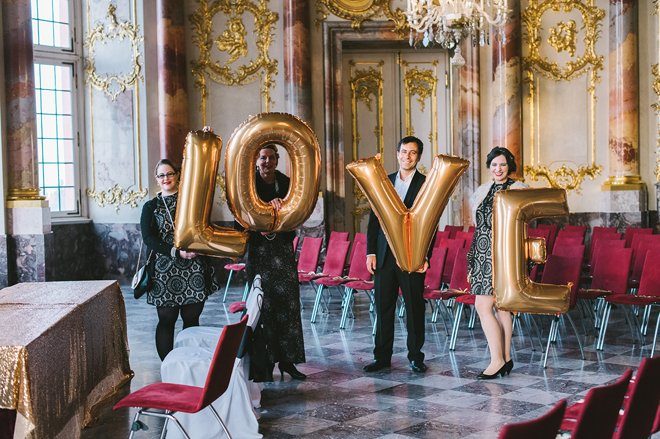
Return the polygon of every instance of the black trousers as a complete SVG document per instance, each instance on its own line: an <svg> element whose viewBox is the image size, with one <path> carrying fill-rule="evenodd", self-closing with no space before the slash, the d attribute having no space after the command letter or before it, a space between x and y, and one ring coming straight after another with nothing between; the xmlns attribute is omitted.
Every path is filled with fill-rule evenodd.
<svg viewBox="0 0 660 439"><path fill-rule="evenodd" d="M408 273L401 270L397 265L393 254L388 249L382 266L375 271L374 283L375 291L375 306L377 319L374 354L375 361L389 362L393 352L395 314L399 288L402 292L406 310L408 361L423 361L425 355L421 352L425 339L425 304L423 296L425 274L419 273Z"/></svg>

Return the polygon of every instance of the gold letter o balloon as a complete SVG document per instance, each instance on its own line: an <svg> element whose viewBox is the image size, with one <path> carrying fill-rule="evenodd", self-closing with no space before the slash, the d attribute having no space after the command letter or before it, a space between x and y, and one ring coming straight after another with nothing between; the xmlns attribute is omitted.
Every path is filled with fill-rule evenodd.
<svg viewBox="0 0 660 439"><path fill-rule="evenodd" d="M263 113L251 117L239 126L232 135L228 143L225 158L226 191L229 207L235 218L246 229L257 231L270 231L275 232L295 230L311 215L317 200L320 182L320 150L317 139L309 126L294 115L282 113ZM275 212L272 206L259 198L256 191L255 181L256 175L256 160L259 150L265 145L271 143L283 146L290 156L292 172L290 176L291 184L279 212Z"/></svg>

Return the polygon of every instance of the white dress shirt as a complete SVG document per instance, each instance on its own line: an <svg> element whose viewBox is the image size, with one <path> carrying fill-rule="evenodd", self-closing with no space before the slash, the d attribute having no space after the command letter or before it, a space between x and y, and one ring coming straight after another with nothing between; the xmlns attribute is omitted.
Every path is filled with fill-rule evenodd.
<svg viewBox="0 0 660 439"><path fill-rule="evenodd" d="M408 191L413 177L416 171L414 171L405 179L401 179L400 170L396 175L394 187L401 200L403 201Z"/></svg>

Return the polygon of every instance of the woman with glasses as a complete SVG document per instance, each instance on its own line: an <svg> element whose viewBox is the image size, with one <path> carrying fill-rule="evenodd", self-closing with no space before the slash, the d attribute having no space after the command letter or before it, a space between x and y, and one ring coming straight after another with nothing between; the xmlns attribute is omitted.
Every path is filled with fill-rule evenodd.
<svg viewBox="0 0 660 439"><path fill-rule="evenodd" d="M158 162L155 173L156 180L161 190L157 196L145 203L142 210L140 226L143 240L148 248L155 256L150 263L153 275L153 282L147 293L147 303L156 306L158 317L155 339L159 357L163 360L173 348L174 331L179 312L183 320L183 329L199 325L199 319L206 300L210 294L218 289L213 273L213 269L207 258L194 253L176 249L173 244L179 180L179 171L170 160L164 159Z"/></svg>

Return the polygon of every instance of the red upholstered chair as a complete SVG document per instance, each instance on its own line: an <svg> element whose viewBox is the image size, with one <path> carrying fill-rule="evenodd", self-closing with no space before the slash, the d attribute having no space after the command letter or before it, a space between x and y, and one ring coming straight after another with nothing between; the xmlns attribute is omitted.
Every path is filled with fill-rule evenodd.
<svg viewBox="0 0 660 439"><path fill-rule="evenodd" d="M565 225L563 229L562 230L566 232L568 232L581 233L583 237L586 234L587 226L575 225Z"/></svg>
<svg viewBox="0 0 660 439"><path fill-rule="evenodd" d="M633 253L632 260L632 272L630 278L630 287L634 289L638 287L647 251L654 249L660 249L660 235L640 235L638 236L646 238L634 244L636 244L632 249Z"/></svg>
<svg viewBox="0 0 660 439"><path fill-rule="evenodd" d="M295 255L297 248L299 240L299 236L296 235L293 240L293 249L294 255Z"/></svg>
<svg viewBox="0 0 660 439"><path fill-rule="evenodd" d="M140 426L139 420L140 416L151 416L165 419L164 431L169 421L175 423L185 437L189 437L178 420L174 415L178 412L189 413L197 413L208 406L227 436L231 438L230 433L212 404L216 400L225 392L229 384L238 350L244 333L248 318L247 314L240 322L225 326L221 334L213 356L204 387L162 382L151 384L125 397L114 406L114 410L124 407L135 407L139 409L135 416L133 426ZM135 431L132 427L129 438L133 437Z"/></svg>
<svg viewBox="0 0 660 439"><path fill-rule="evenodd" d="M611 250L617 248L625 248L625 241L622 239L613 240L605 239L600 239L595 242L593 251L592 256L590 270L590 274L593 274L594 267L598 264L598 260L603 257L607 258L611 254Z"/></svg>
<svg viewBox="0 0 660 439"><path fill-rule="evenodd" d="M304 237L303 240L301 251L298 258L297 268L299 275L299 282L307 282L311 279L301 279L301 276L316 272L320 251L322 244L322 238Z"/></svg>
<svg viewBox="0 0 660 439"><path fill-rule="evenodd" d="M546 414L538 418L528 421L512 424L504 425L500 431L498 439L555 439L565 411L566 405L566 399L560 401Z"/></svg>
<svg viewBox="0 0 660 439"><path fill-rule="evenodd" d="M355 241L353 247L353 253L347 278L342 280L342 284L344 289L343 296L343 306L339 329L345 329L347 318L352 309L354 301L354 293L357 291L364 291L367 295L370 301L370 308L373 308L373 294L374 284L366 265L367 248L366 241Z"/></svg>
<svg viewBox="0 0 660 439"><path fill-rule="evenodd" d="M578 283L579 283L581 267L579 263L580 259L565 257L554 255L550 255L547 259L542 277L540 282L545 284L562 285L573 284L571 289L569 310L575 307L577 300ZM546 367L551 342L555 341L559 330L560 318L560 313L553 317L550 327L547 344L543 357L543 367ZM585 358L582 343L576 327L569 313L562 314L569 322L576 336L583 360Z"/></svg>
<svg viewBox="0 0 660 439"><path fill-rule="evenodd" d="M459 231L456 235L455 239L461 239L465 240L464 247L469 250L472 244L473 237L474 233L473 232L469 232Z"/></svg>
<svg viewBox="0 0 660 439"><path fill-rule="evenodd" d="M435 236L434 247L437 247L444 244L444 242L451 238L448 236L450 235L450 231L437 231Z"/></svg>
<svg viewBox="0 0 660 439"><path fill-rule="evenodd" d="M311 279L317 286L315 301L310 321L316 324L316 317L318 312L325 287L336 287L345 281L341 277L344 270L344 265L350 244L350 241L336 239L329 244L322 272L311 275Z"/></svg>
<svg viewBox="0 0 660 439"><path fill-rule="evenodd" d="M443 270L441 280L442 283L449 283L451 280L454 263L458 250L464 248L465 241L459 238L457 239L450 239L443 244L447 247L447 255L445 264Z"/></svg>
<svg viewBox="0 0 660 439"><path fill-rule="evenodd" d="M616 294L610 295L605 298L605 308L603 314L603 321L599 337L600 345L600 349L602 349L612 307L612 305L619 305L625 308L632 306L644 307L642 323L640 328L636 318L632 312L626 312L626 317L633 328L640 329L634 334L640 339L640 345L644 346L644 337L650 316L652 306L660 304L660 247L656 250L650 250L646 253L646 257L637 295L627 294ZM657 336L657 327L653 347L651 356L653 355Z"/></svg>
<svg viewBox="0 0 660 439"><path fill-rule="evenodd" d="M567 236L558 236L555 241L553 249L554 253L555 249L561 246L568 246L583 245L583 239L576 235L571 235Z"/></svg>
<svg viewBox="0 0 660 439"><path fill-rule="evenodd" d="M614 232L603 232L592 236L590 243L587 262L590 265L593 261L593 256L597 248L600 241L609 240L622 240L622 235L618 233Z"/></svg>
<svg viewBox="0 0 660 439"><path fill-rule="evenodd" d="M353 258L353 256L355 252L357 244L361 243L365 243L366 245L366 234L357 232L359 233L355 234L348 258L348 264L350 264Z"/></svg>
<svg viewBox="0 0 660 439"><path fill-rule="evenodd" d="M536 228L541 229L549 229L550 231L549 240L547 244L547 249L549 254L552 253L557 236L558 232L558 224L547 224L539 223Z"/></svg>
<svg viewBox="0 0 660 439"><path fill-rule="evenodd" d="M654 358L644 358L641 363L636 375L632 380L624 400L623 413L618 420L615 433L612 437L616 439L643 438L649 437L653 429L660 400L660 357Z"/></svg>
<svg viewBox="0 0 660 439"><path fill-rule="evenodd" d="M445 231L449 231L450 235L449 236L450 239L454 239L458 231L462 231L463 230L463 226L460 226L446 225L444 229Z"/></svg>
<svg viewBox="0 0 660 439"><path fill-rule="evenodd" d="M447 248L443 246L434 247L429 263L429 267L425 274L424 287L424 291L423 295L424 299L428 300L431 306L432 314L431 322L436 324L440 306L442 305L441 295L439 301L438 298L440 289L442 272L443 271L447 254ZM443 323L446 333L448 334L447 326L443 317Z"/></svg>
<svg viewBox="0 0 660 439"><path fill-rule="evenodd" d="M638 234L643 235L653 235L653 229L651 228L627 227L624 234L625 244L626 248L631 247L634 236Z"/></svg>
<svg viewBox="0 0 660 439"><path fill-rule="evenodd" d="M574 404L567 408L559 430L570 433L570 439L612 438L619 416L619 411L622 405L632 374L632 369L627 369L621 377L612 384L591 388L585 396L584 401Z"/></svg>
<svg viewBox="0 0 660 439"><path fill-rule="evenodd" d="M559 246L554 249L552 254L558 256L573 258L579 259L581 268L584 257L585 247L584 245L572 245L574 246L567 245Z"/></svg>
<svg viewBox="0 0 660 439"><path fill-rule="evenodd" d="M239 272L245 270L245 263L228 263L223 267L229 272L224 292L222 301L224 302L226 301L226 297L228 293L228 289L234 272ZM243 297L243 301L245 300L248 290L249 286L247 280L244 287Z"/></svg>

